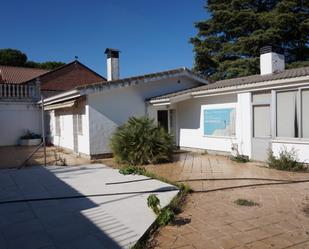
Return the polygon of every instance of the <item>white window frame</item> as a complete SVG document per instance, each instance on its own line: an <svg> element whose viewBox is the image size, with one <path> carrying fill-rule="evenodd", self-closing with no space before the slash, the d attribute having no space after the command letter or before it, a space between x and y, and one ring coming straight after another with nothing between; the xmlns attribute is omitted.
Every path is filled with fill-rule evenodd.
<svg viewBox="0 0 309 249"><path fill-rule="evenodd" d="M302 123L302 90L309 90L309 86L303 86L305 87L301 87L278 90L272 90L272 102L271 107L275 107L270 109L272 109L272 118L273 122L272 126L273 130L273 140L276 141L301 141L308 142L309 138L303 138ZM298 137L283 137L277 136L277 93L284 92L288 92L290 91L297 91L297 104L298 108L297 108L298 128Z"/></svg>
<svg viewBox="0 0 309 249"><path fill-rule="evenodd" d="M252 135L251 133L252 138L259 139L259 138L264 139L271 139L272 137L273 132L272 125L272 116L273 118L272 111L272 97L273 99L272 91L266 91L263 90L259 91L251 92L251 113L252 123L251 127ZM260 137L255 137L254 130L254 121L255 123L254 116L254 107L258 107L259 106L268 106L270 109L270 134L271 132L270 136ZM255 93L256 94L264 94L269 94L269 101L253 101Z"/></svg>

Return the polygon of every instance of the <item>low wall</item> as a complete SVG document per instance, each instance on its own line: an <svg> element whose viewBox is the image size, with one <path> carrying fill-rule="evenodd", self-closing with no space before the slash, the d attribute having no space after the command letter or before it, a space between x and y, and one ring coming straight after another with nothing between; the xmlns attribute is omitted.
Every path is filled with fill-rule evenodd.
<svg viewBox="0 0 309 249"><path fill-rule="evenodd" d="M282 151L283 149L287 149L287 151L291 151L292 149L296 152L298 161L301 162L309 163L309 141L285 141L281 140L283 141L273 141L272 144L272 149L275 155L278 156L281 150Z"/></svg>
<svg viewBox="0 0 309 249"><path fill-rule="evenodd" d="M41 112L39 107L32 102L0 102L0 146L10 146L19 144L19 138L28 130L35 133L41 134Z"/></svg>

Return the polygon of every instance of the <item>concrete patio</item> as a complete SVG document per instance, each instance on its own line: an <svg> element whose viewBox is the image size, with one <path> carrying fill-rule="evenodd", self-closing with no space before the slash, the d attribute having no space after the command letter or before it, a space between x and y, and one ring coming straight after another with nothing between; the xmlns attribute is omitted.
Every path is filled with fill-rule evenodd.
<svg viewBox="0 0 309 249"><path fill-rule="evenodd" d="M71 167L33 167L20 170L9 169L0 171L0 249L22 249L55 248L63 249L78 248L82 249L109 248L130 248L143 234L154 221L155 216L151 209L147 207L147 198L150 192L155 192L161 200L162 207L167 205L177 192L174 186L142 176L125 176L120 174L115 170L100 164Z"/></svg>

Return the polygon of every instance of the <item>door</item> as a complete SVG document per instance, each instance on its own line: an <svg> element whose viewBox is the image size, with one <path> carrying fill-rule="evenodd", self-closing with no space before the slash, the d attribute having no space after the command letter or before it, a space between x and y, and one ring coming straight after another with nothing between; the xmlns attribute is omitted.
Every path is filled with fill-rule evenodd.
<svg viewBox="0 0 309 249"><path fill-rule="evenodd" d="M168 114L168 110L158 110L157 113L157 117L158 125L162 127L167 131L169 131Z"/></svg>
<svg viewBox="0 0 309 249"><path fill-rule="evenodd" d="M252 159L255 160L260 161L264 161L267 159L268 151L271 146L271 117L270 106L268 105L257 105L253 106L253 127L252 150Z"/></svg>
<svg viewBox="0 0 309 249"><path fill-rule="evenodd" d="M73 114L73 150L75 154L76 152L76 155L79 151L78 146L78 116L75 112L75 114Z"/></svg>

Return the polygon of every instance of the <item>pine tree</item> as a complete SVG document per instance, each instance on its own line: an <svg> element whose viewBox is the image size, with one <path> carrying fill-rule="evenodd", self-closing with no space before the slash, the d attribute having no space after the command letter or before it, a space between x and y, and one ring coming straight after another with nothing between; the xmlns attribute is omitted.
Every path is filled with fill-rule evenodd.
<svg viewBox="0 0 309 249"><path fill-rule="evenodd" d="M195 70L205 75L214 80L250 75L259 73L259 49L265 45L273 45L282 47L285 51L286 61L289 67L309 66L309 0L208 0L206 7L211 16L208 20L197 22L195 25L198 30L197 37L191 38L191 42L194 46L195 58Z"/></svg>

